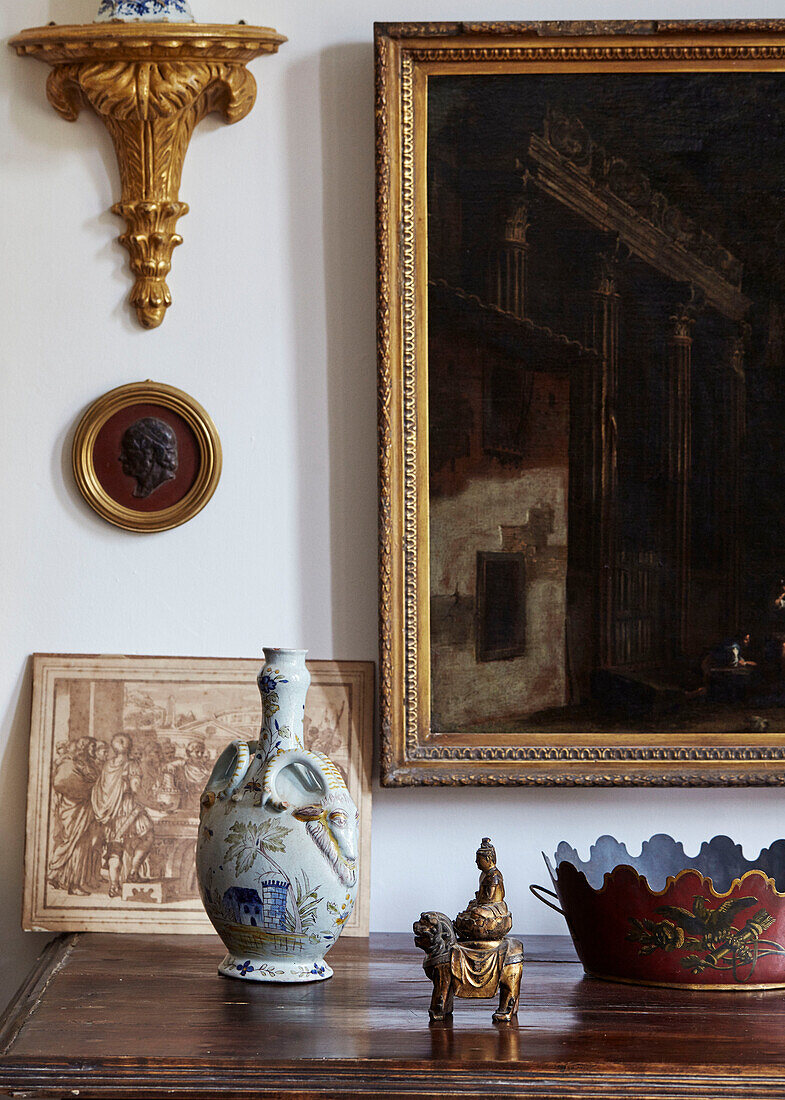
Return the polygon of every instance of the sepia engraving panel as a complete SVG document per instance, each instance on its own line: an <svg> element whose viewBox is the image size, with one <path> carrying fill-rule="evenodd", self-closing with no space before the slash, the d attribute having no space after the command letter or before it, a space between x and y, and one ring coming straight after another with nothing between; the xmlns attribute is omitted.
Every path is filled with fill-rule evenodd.
<svg viewBox="0 0 785 1100"><path fill-rule="evenodd" d="M255 740L262 720L256 677L261 660L35 655L31 732L24 921L26 930L139 931L197 933L212 930L199 899L194 862L200 795L219 753L234 739ZM306 747L329 755L342 773L361 814L360 895L343 934L368 935L373 689L373 664L356 662L308 661L312 681L307 700L303 734Z"/></svg>

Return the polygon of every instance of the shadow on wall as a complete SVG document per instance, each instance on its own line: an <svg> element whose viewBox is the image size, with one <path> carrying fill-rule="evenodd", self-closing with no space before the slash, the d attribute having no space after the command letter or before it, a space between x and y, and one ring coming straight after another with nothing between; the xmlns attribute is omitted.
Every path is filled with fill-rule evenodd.
<svg viewBox="0 0 785 1100"><path fill-rule="evenodd" d="M322 109L322 160L327 336L328 414L330 445L331 576L333 596L333 647L336 654L377 656L377 539L375 269L374 45L359 43L326 49L320 59L320 86Z"/></svg>
<svg viewBox="0 0 785 1100"><path fill-rule="evenodd" d="M324 565L301 570L302 604L314 647L322 647L321 656L352 658L376 656L376 566L375 347L373 63L373 45L360 43L333 47L308 56L287 69L286 170L289 182L289 255L286 263L293 304L293 344L297 402L298 544L305 560ZM321 548L323 553L304 554L308 546Z"/></svg>
<svg viewBox="0 0 785 1100"><path fill-rule="evenodd" d="M93 21L97 12L99 0L50 0L49 7L49 18L57 23L70 24L88 23Z"/></svg>
<svg viewBox="0 0 785 1100"><path fill-rule="evenodd" d="M0 926L3 930L3 949L0 953L0 1013L19 985L50 936L43 934L22 933L21 926L23 875L23 858L26 812L27 770L32 686L32 660L27 658L12 697L16 700L3 720L3 727L8 728L8 739L5 752L0 763L0 810L3 826L0 847L0 881L4 884L0 896Z"/></svg>
<svg viewBox="0 0 785 1100"><path fill-rule="evenodd" d="M0 67L0 79L12 89L14 126L24 135L25 169L46 172L49 164L76 161L88 170L92 194L85 206L91 212L79 229L79 262L90 264L94 257L112 257L111 287L106 290L113 316L128 334L136 336L140 330L128 302L130 287L127 253L118 241L124 223L109 209L119 197L121 186L116 157L108 130L92 109L83 106L76 124L67 124L47 102L46 87L49 66L29 59L17 58L9 48ZM51 0L48 18L34 16L19 23L17 30L53 22L66 25L92 22L98 9L98 0ZM37 232L54 214L56 222L62 215L62 204L55 200L52 209L43 210ZM65 246L58 233L52 238L60 265L66 262Z"/></svg>
<svg viewBox="0 0 785 1100"><path fill-rule="evenodd" d="M52 478L52 491L82 528L90 529L91 535L101 537L105 541L114 535L108 524L92 510L78 489L73 470L73 445L76 429L90 405L92 401L84 404L69 421L65 423L58 435L52 448L51 474Z"/></svg>

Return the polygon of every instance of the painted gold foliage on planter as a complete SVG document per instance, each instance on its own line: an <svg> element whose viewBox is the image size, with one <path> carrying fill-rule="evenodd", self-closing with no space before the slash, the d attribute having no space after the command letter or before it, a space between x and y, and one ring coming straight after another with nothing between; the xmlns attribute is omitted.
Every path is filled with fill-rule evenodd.
<svg viewBox="0 0 785 1100"><path fill-rule="evenodd" d="M679 960L682 967L697 975L708 969L733 972L734 983L752 979L759 958L774 954L785 955L785 947L762 936L776 921L764 907L759 907L740 929L733 922L738 914L758 904L755 896L728 899L712 909L708 908L703 897L695 895L691 911L681 906L660 906L657 911L667 918L659 922L646 918L629 918L630 928L627 939L640 943L639 954L647 955L659 950L692 950Z"/></svg>
<svg viewBox="0 0 785 1100"><path fill-rule="evenodd" d="M160 325L172 300L166 280L171 269L173 249L182 242L176 223L190 208L178 198L184 160L194 129L207 114L218 111L229 125L242 119L252 111L256 96L256 82L244 65L258 54L276 52L284 37L267 28L185 25L147 24L142 28L112 25L87 27L43 28L24 32L11 42L22 55L32 54L53 65L47 86L48 100L63 118L74 122L85 105L91 107L105 123L115 147L122 183L122 197L111 209L126 222L126 231L118 238L128 252L136 282L130 299L141 325L149 329Z"/></svg>

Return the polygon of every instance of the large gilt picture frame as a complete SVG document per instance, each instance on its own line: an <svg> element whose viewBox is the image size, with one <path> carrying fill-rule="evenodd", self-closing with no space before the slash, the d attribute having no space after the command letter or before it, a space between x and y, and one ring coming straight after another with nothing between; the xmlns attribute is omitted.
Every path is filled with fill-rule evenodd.
<svg viewBox="0 0 785 1100"><path fill-rule="evenodd" d="M376 29L377 210L380 497L381 766L383 784L769 785L785 782L785 264L785 22L380 24Z"/></svg>
<svg viewBox="0 0 785 1100"><path fill-rule="evenodd" d="M199 898L195 865L200 795L220 753L235 739L255 740L261 724L261 703L256 680L262 659L34 654L33 689L28 790L23 926L26 930L155 933L210 933L213 929ZM308 660L311 679L303 720L304 745L329 755L342 774L360 813L359 848L360 884L356 904L342 931L345 936L369 935L371 798L374 709L374 665L369 662Z"/></svg>

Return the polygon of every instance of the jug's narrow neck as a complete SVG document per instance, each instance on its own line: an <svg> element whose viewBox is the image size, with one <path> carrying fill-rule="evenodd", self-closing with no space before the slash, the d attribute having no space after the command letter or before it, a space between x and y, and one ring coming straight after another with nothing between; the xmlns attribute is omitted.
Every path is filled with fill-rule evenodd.
<svg viewBox="0 0 785 1100"><path fill-rule="evenodd" d="M303 719L306 695L311 678L305 663L306 650L273 649L264 648L265 660L258 677L258 683L261 695L263 717L258 751L265 758L278 751L303 747Z"/></svg>

